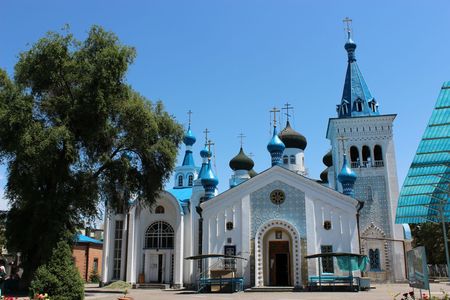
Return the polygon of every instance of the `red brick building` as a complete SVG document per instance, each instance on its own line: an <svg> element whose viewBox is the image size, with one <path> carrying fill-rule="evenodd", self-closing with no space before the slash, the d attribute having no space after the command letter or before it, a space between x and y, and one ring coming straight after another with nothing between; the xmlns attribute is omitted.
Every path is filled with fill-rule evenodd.
<svg viewBox="0 0 450 300"><path fill-rule="evenodd" d="M73 258L82 278L89 283L91 274L97 273L100 279L101 273L103 244L103 242L89 237L81 234L77 234L77 239L72 251Z"/></svg>

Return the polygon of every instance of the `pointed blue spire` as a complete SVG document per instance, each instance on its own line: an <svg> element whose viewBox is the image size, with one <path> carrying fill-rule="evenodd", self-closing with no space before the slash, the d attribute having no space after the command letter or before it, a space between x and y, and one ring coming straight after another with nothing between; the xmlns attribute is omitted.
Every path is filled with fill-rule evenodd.
<svg viewBox="0 0 450 300"><path fill-rule="evenodd" d="M273 135L267 146L268 151L270 152L271 158L272 166L277 165L281 165L282 163L282 155L285 148L285 145L278 136L277 133L276 126L274 126L273 133Z"/></svg>
<svg viewBox="0 0 450 300"><path fill-rule="evenodd" d="M196 139L191 130L190 125L189 125L188 129L183 139L183 143L186 145L186 149L185 154L182 165L185 166L195 166L194 160L192 152L192 146L196 143Z"/></svg>
<svg viewBox="0 0 450 300"><path fill-rule="evenodd" d="M337 110L339 118L366 116L379 115L378 104L372 95L356 62L355 49L358 47L351 37L351 31L349 27L347 27L348 37L347 41L344 47L348 55L348 63L345 80L341 104L337 106Z"/></svg>
<svg viewBox="0 0 450 300"><path fill-rule="evenodd" d="M338 176L338 181L342 184L343 190L343 194L353 197L354 197L354 185L357 178L357 176L355 172L350 168L347 161L346 154L344 154L343 165L341 171Z"/></svg>
<svg viewBox="0 0 450 300"><path fill-rule="evenodd" d="M208 200L214 197L215 190L218 184L218 180L213 171L211 167L211 160L212 159L208 158L208 163L206 167L206 172L205 170L204 175L201 179L202 186L204 187L205 191L205 200Z"/></svg>

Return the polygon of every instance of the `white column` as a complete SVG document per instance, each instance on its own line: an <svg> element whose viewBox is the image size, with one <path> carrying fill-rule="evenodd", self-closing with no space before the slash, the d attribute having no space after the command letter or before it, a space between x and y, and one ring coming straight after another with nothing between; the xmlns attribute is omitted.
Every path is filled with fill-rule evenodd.
<svg viewBox="0 0 450 300"><path fill-rule="evenodd" d="M102 283L107 283L109 282L109 278L111 277L109 273L111 272L109 268L110 262L110 253L112 252L110 248L114 245L111 244L111 232L114 228L111 223L112 223L111 216L108 212L108 208L105 208L104 234L103 248L102 259Z"/></svg>
<svg viewBox="0 0 450 300"><path fill-rule="evenodd" d="M175 246L174 265L175 263L174 270L174 282L175 286L179 288L183 286L183 275L184 253L184 234L185 236L184 227L184 215L181 215L180 217L178 229L176 235Z"/></svg>
<svg viewBox="0 0 450 300"><path fill-rule="evenodd" d="M136 220L135 215L136 211L136 207L132 207L128 215L129 220L128 223L129 228L127 228L128 232L127 236L128 240L127 259L127 266L125 266L127 271L127 276L126 281L132 283L136 283L136 252L135 234Z"/></svg>

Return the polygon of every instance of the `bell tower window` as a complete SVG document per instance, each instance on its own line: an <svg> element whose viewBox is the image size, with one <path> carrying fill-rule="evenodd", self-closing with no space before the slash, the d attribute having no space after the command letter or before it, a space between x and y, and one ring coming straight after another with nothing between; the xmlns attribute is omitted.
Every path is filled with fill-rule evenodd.
<svg viewBox="0 0 450 300"><path fill-rule="evenodd" d="M360 167L360 161L358 148L355 146L351 146L350 149L350 153L351 167L356 168Z"/></svg>
<svg viewBox="0 0 450 300"><path fill-rule="evenodd" d="M296 164L296 159L294 155L291 155L290 158L290 164Z"/></svg>
<svg viewBox="0 0 450 300"><path fill-rule="evenodd" d="M179 187L183 186L183 175L178 175L177 179L178 177L178 185Z"/></svg>
<svg viewBox="0 0 450 300"><path fill-rule="evenodd" d="M356 100L355 104L356 110L357 112L361 112L363 109L363 105L361 99L357 99L359 100Z"/></svg>
<svg viewBox="0 0 450 300"><path fill-rule="evenodd" d="M363 164L365 167L371 167L371 159L370 148L368 146L364 145L362 148L362 152Z"/></svg>
<svg viewBox="0 0 450 300"><path fill-rule="evenodd" d="M192 186L193 184L193 176L191 173L188 177L188 186Z"/></svg>

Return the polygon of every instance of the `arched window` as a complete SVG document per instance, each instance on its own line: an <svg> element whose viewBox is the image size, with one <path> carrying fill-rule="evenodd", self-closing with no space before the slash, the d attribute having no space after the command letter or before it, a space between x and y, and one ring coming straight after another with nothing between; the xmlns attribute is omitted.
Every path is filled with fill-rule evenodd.
<svg viewBox="0 0 450 300"><path fill-rule="evenodd" d="M290 158L290 164L296 164L296 159L294 155L291 155Z"/></svg>
<svg viewBox="0 0 450 300"><path fill-rule="evenodd" d="M362 156L363 166L367 167L371 167L371 159L370 148L368 146L364 145L362 148Z"/></svg>
<svg viewBox="0 0 450 300"><path fill-rule="evenodd" d="M351 167L355 168L356 167L360 167L360 161L358 148L355 146L351 146L350 149L350 153Z"/></svg>
<svg viewBox="0 0 450 300"><path fill-rule="evenodd" d="M183 175L178 175L178 186L183 186Z"/></svg>
<svg viewBox="0 0 450 300"><path fill-rule="evenodd" d="M371 249L370 248L369 253L370 271L379 271L381 270L380 265L380 253L379 249Z"/></svg>
<svg viewBox="0 0 450 300"><path fill-rule="evenodd" d="M374 150L374 163L375 167L382 167L383 165L382 149L380 145L375 145Z"/></svg>
<svg viewBox="0 0 450 300"><path fill-rule="evenodd" d="M164 214L165 210L163 206L159 205L161 206L157 206L155 209L155 214Z"/></svg>
<svg viewBox="0 0 450 300"><path fill-rule="evenodd" d="M341 111L343 115L347 115L348 113L348 102L345 100L344 100L341 105Z"/></svg>
<svg viewBox="0 0 450 300"><path fill-rule="evenodd" d="M283 164L288 164L289 162L288 156L286 155L284 156L283 157Z"/></svg>
<svg viewBox="0 0 450 300"><path fill-rule="evenodd" d="M146 231L145 236L145 248L150 249L174 249L174 232L172 227L167 223L162 221L158 221L151 224Z"/></svg>
<svg viewBox="0 0 450 300"><path fill-rule="evenodd" d="M193 184L193 178L194 178L192 174L191 173L188 177L188 186L192 186Z"/></svg>

